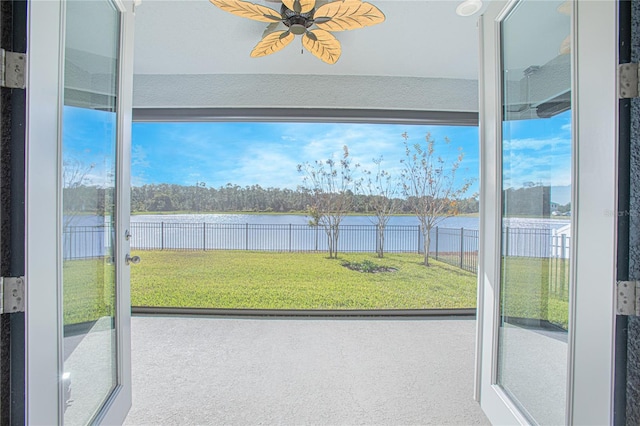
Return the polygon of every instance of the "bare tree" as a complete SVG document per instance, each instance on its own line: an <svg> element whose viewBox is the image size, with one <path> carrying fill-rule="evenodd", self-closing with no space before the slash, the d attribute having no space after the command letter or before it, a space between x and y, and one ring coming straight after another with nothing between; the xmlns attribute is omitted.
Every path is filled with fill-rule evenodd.
<svg viewBox="0 0 640 426"><path fill-rule="evenodd" d="M363 172L365 176L363 184L363 191L367 197L368 206L372 211L374 215L374 225L376 225L377 239L376 251L379 258L384 258L385 230L387 225L391 217L398 209L398 200L397 198L399 187L396 180L392 178L391 174L381 167L383 157L372 160L376 166L375 172L367 170Z"/></svg>
<svg viewBox="0 0 640 426"><path fill-rule="evenodd" d="M435 142L429 133L425 136L426 142L424 146L419 143L411 145L408 142L409 137L406 132L402 134L405 150L405 157L402 161L403 167L401 174L403 193L407 198L412 211L419 220L424 246L424 265L429 266L430 233L433 228L446 218L457 214L457 199L467 192L474 180L465 179L461 184L456 182L456 174L464 157L463 149L458 148L458 154L454 160L449 161L435 154ZM445 137L444 144L449 145L450 141Z"/></svg>
<svg viewBox="0 0 640 426"><path fill-rule="evenodd" d="M306 162L297 166L298 172L303 174L303 185L299 188L306 193L310 199L307 209L312 219L309 225L321 227L327 235L329 258L337 258L337 254L339 235L339 227L345 215L352 210L354 194L359 184L353 177L353 169L358 168L358 163L352 167L348 149L346 144L343 148L342 158L338 161L329 159L312 163Z"/></svg>
<svg viewBox="0 0 640 426"><path fill-rule="evenodd" d="M63 161L62 181L63 187L63 229L67 230L78 214L86 209L85 202L90 199L87 195L87 192L92 190L86 186L90 183L89 176L91 172L95 167L94 163L87 165L76 159L68 159Z"/></svg>

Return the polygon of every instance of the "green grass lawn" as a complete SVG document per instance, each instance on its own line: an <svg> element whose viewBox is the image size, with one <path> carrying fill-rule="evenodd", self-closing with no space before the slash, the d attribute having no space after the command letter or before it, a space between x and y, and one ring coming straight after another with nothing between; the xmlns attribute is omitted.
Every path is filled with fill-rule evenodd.
<svg viewBox="0 0 640 426"><path fill-rule="evenodd" d="M64 311L63 320L65 325L93 321L104 316L112 316L114 312L114 277L115 269L113 265L109 264L102 258L83 260L68 260L63 262L63 301Z"/></svg>
<svg viewBox="0 0 640 426"><path fill-rule="evenodd" d="M182 252L178 251L136 251L143 261L131 269L131 297L133 306L280 309L409 309L474 308L476 303L476 274L430 259L432 266L427 268L422 265L423 256L416 254L387 254L382 260L372 253L340 254L338 259L328 259L326 253L287 253L235 251ZM509 257L503 261L504 289L501 302L505 316L546 320L566 328L568 321L568 262L564 260ZM102 259L65 261L63 270L64 288L64 323L71 324L94 320L113 313L113 294L111 290L114 268ZM347 262L393 268L393 272L365 273L342 266Z"/></svg>
<svg viewBox="0 0 640 426"><path fill-rule="evenodd" d="M433 308L474 308L476 303L476 275L436 261L428 268L421 265L422 256L415 254L387 254L383 260L370 253L340 254L340 259L328 259L326 253L284 253L237 251L184 252L176 251L142 251L134 253L142 257L142 263L131 270L132 306L234 308L271 309L410 309ZM361 262L366 259L378 265L395 268L396 272L364 273L343 267L343 262Z"/></svg>
<svg viewBox="0 0 640 426"><path fill-rule="evenodd" d="M545 320L566 329L568 325L569 269L569 262L564 259L547 259L516 257L507 257L503 259L502 270L503 287L501 304L504 315L521 318Z"/></svg>

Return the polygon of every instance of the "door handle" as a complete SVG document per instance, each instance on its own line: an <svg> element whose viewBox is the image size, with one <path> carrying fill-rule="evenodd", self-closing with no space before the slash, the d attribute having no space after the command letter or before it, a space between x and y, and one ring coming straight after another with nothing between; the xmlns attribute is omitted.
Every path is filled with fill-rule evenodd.
<svg viewBox="0 0 640 426"><path fill-rule="evenodd" d="M139 256L130 256L130 254L128 252L125 257L125 263L128 265L132 264L136 264L140 263L141 259Z"/></svg>

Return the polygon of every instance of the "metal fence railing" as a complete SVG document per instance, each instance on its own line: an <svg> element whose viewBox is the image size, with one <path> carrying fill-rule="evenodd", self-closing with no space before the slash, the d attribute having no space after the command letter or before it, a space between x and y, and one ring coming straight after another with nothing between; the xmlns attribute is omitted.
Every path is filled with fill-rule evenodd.
<svg viewBox="0 0 640 426"><path fill-rule="evenodd" d="M430 254L437 260L453 265L472 272L477 272L478 260L479 234L477 230L472 230L461 228L442 228L436 227L431 234Z"/></svg>
<svg viewBox="0 0 640 426"><path fill-rule="evenodd" d="M133 236L131 242L133 248L144 250L244 250L301 252L324 251L329 250L326 235L323 228L300 224L277 224L273 225L257 224L185 223L168 222L151 223L135 222L131 224ZM338 252L376 252L381 243L376 225L340 225L339 230ZM389 225L385 228L384 239L384 252L408 252L421 253L423 249L423 237L419 225ZM477 238L477 231L455 229L459 236L451 241L445 238L437 241L439 234L446 235L446 228L432 229L430 252L441 252L458 251L460 246L460 231L464 232L467 238ZM477 244L465 244L477 251Z"/></svg>
<svg viewBox="0 0 640 426"><path fill-rule="evenodd" d="M293 252L319 252L328 250L326 235L321 228L296 224L250 224L157 222L159 223L131 222L131 248L139 250L239 250ZM564 234L556 235L552 229L522 228L505 227L503 231L503 256L568 259L570 250L570 237ZM429 252L433 258L472 272L477 272L478 264L479 235L476 229L434 227L431 231ZM66 228L63 232L63 256L64 260L109 256L113 240L113 227L104 226L78 226ZM337 252L377 252L380 242L376 225L341 225ZM423 253L423 236L419 225L387 225L384 235L384 252L389 253Z"/></svg>
<svg viewBox="0 0 640 426"><path fill-rule="evenodd" d="M100 225L96 226L68 226L64 227L62 232L63 236L62 247L63 259L67 260L96 258L108 256L112 256L112 250L114 238L114 231L112 226L108 225Z"/></svg>

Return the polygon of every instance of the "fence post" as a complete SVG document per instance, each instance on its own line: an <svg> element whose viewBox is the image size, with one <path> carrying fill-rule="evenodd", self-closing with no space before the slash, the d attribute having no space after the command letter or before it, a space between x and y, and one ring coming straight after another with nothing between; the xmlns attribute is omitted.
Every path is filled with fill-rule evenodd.
<svg viewBox="0 0 640 426"><path fill-rule="evenodd" d="M509 242L510 238L509 237L509 226L505 227L505 232L504 234L505 242L504 246L505 250L504 255L505 257L509 256Z"/></svg>
<svg viewBox="0 0 640 426"><path fill-rule="evenodd" d="M292 250L292 225L290 222L289 227L289 252L293 251Z"/></svg>
<svg viewBox="0 0 640 426"><path fill-rule="evenodd" d="M560 261L561 269L561 277L559 278L560 282L560 287L561 295L564 295L565 287L565 278L567 275L566 271L567 265L565 260L565 256L569 257L566 252L566 242L567 244L566 234L561 234L562 252L561 250L562 257Z"/></svg>
<svg viewBox="0 0 640 426"><path fill-rule="evenodd" d="M435 259L438 260L439 252L439 228L440 227L436 226L435 231Z"/></svg>
<svg viewBox="0 0 640 426"><path fill-rule="evenodd" d="M460 245L460 269L463 269L464 261L464 228L461 228Z"/></svg>
<svg viewBox="0 0 640 426"><path fill-rule="evenodd" d="M417 252L419 255L420 251L420 238L421 232L420 225L417 225Z"/></svg>
<svg viewBox="0 0 640 426"><path fill-rule="evenodd" d="M245 228L245 250L249 250L249 225L250 224L246 223Z"/></svg>
<svg viewBox="0 0 640 426"><path fill-rule="evenodd" d="M206 251L206 222L203 222L203 251Z"/></svg>
<svg viewBox="0 0 640 426"><path fill-rule="evenodd" d="M164 250L164 222L161 222L161 250Z"/></svg>

